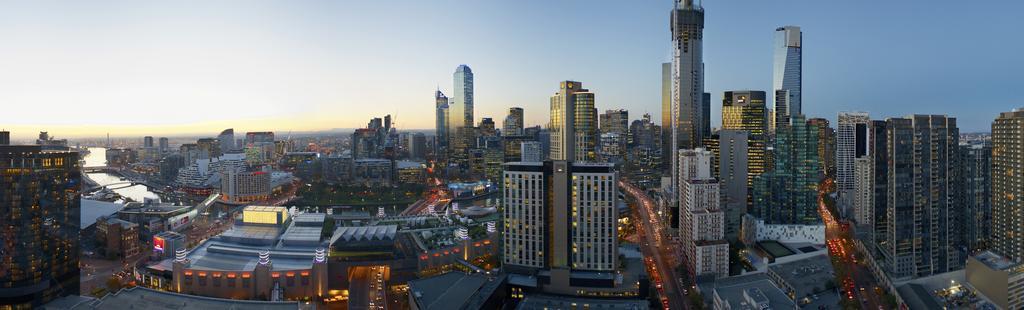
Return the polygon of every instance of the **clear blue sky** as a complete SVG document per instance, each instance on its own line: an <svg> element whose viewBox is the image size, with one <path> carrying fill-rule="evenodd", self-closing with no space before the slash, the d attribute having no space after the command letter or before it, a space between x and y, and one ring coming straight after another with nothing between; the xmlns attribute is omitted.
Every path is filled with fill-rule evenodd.
<svg viewBox="0 0 1024 310"><path fill-rule="evenodd" d="M476 74L476 120L491 116L500 124L509 106L524 107L528 124L545 124L549 99L559 80L575 79L597 93L598 109L627 108L634 119L647 111L660 120L660 63L669 59L669 0L455 1L395 1L44 1L0 2L0 107L0 124L24 138L46 128L58 136L215 133L226 126L242 130L309 130L363 126L369 117L392 113L404 128L433 128L432 91L438 86L450 92L454 67L465 62ZM833 119L839 110L861 110L880 118L917 113L943 113L960 118L961 131L986 131L996 113L1024 105L1017 91L1024 88L1022 50L1024 1L844 1L788 0L784 1L706 1L705 57L707 91L712 93L713 124L718 126L721 91L735 89L767 90L771 84L771 38L776 26L799 25L804 31L804 110L809 116Z"/></svg>

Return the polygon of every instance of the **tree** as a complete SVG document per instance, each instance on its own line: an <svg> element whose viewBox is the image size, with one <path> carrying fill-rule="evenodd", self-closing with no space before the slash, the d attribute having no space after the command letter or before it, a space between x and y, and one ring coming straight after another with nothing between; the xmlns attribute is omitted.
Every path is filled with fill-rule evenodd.
<svg viewBox="0 0 1024 310"><path fill-rule="evenodd" d="M119 291L122 287L122 285L120 281L117 277L113 276L112 276L107 279L106 284L107 287L110 292L115 292Z"/></svg>

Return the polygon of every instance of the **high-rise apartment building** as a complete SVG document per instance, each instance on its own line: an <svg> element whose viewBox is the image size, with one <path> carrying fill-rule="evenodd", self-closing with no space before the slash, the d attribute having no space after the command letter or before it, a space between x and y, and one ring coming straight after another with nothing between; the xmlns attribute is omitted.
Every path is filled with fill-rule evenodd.
<svg viewBox="0 0 1024 310"><path fill-rule="evenodd" d="M773 62L773 86L774 104L773 108L774 116L772 127L773 131L782 126L788 125L791 118L797 115L802 115L802 102L801 98L802 82L802 32L799 26L784 26L776 29L773 44L774 57Z"/></svg>
<svg viewBox="0 0 1024 310"><path fill-rule="evenodd" d="M664 171L664 176L670 176L674 173L669 168L675 165L671 162L676 156L669 155L672 151L672 142L673 116L673 111L672 107L673 101L672 97L673 91L673 74L672 63L662 63L661 70L661 128L659 140L663 142L661 146L662 161L660 164Z"/></svg>
<svg viewBox="0 0 1024 310"><path fill-rule="evenodd" d="M662 141L670 145L669 151L666 155L671 157L670 163L672 176L670 189L678 194L680 181L678 174L678 150L699 148L703 141L704 127L710 125L703 123L704 76L703 47L704 9L692 0L678 0L670 15L671 34L673 48L671 70L671 116L668 124L662 125L670 128L671 136L669 141ZM679 201L672 201L669 206L671 222L676 223L680 214Z"/></svg>
<svg viewBox="0 0 1024 310"><path fill-rule="evenodd" d="M956 125L956 119L940 115L914 115L903 118L886 119L888 164L888 198L885 240L880 246L886 271L892 279L916 278L961 269L965 258L961 252L959 233L955 226L959 211L956 186L958 181L958 148L959 132Z"/></svg>
<svg viewBox="0 0 1024 310"><path fill-rule="evenodd" d="M520 136L524 134L524 118L523 109L519 107L510 107L504 122L503 125L502 135L507 136Z"/></svg>
<svg viewBox="0 0 1024 310"><path fill-rule="evenodd" d="M79 267L80 199L81 176L78 153L74 152L49 150L42 146L0 146L0 215L0 249L2 265L0 269L0 308L26 309L39 307L53 299L63 296L79 294Z"/></svg>
<svg viewBox="0 0 1024 310"><path fill-rule="evenodd" d="M705 276L724 277L728 276L728 243L725 239L725 213L719 208L720 200L720 189L718 180L712 175L711 166L713 155L705 149L679 150L679 174L681 182L679 197L681 212L679 227L680 237L683 242L684 261L691 276Z"/></svg>
<svg viewBox="0 0 1024 310"><path fill-rule="evenodd" d="M0 131L0 145L9 145L10 143L10 132L8 131Z"/></svg>
<svg viewBox="0 0 1024 310"><path fill-rule="evenodd" d="M552 98L551 124L552 160L540 162L514 162L505 164L503 174L504 204L504 267L508 273L545 278L534 286L543 292L572 295L590 295L617 287L615 270L618 266L617 225L617 173L611 164L576 163L576 119L577 103L592 108L592 94L582 89L578 82L566 81L561 83L561 91Z"/></svg>
<svg viewBox="0 0 1024 310"><path fill-rule="evenodd" d="M518 161L525 162L540 162L544 160L541 147L541 143L536 141L525 141L520 144L520 153L521 159Z"/></svg>
<svg viewBox="0 0 1024 310"><path fill-rule="evenodd" d="M992 160L991 164L992 190L992 216L994 220L992 230L992 249L1013 261L1020 262L1024 259L1024 227L1021 223L1024 219L1024 202L1024 171L1020 168L1024 166L1024 109L1016 109L1012 111L1002 113L992 122Z"/></svg>
<svg viewBox="0 0 1024 310"><path fill-rule="evenodd" d="M551 160L567 160L583 162L591 162L597 159L597 145L599 138L597 134L597 117L594 105L594 93L584 89L582 83L574 81L564 81L560 83L560 91L551 97L551 111L549 127L551 134ZM567 145L570 141L576 144L571 146Z"/></svg>
<svg viewBox="0 0 1024 310"><path fill-rule="evenodd" d="M229 128L224 130L218 135L217 139L220 145L220 149L224 152L229 152L238 149L236 145L233 128Z"/></svg>
<svg viewBox="0 0 1024 310"><path fill-rule="evenodd" d="M158 141L159 141L158 148L159 152L162 153L167 152L169 149L169 139L166 137L160 137Z"/></svg>
<svg viewBox="0 0 1024 310"><path fill-rule="evenodd" d="M835 129L830 126L830 122L824 118L814 118L808 119L808 123L813 126L817 127L819 145L818 143L819 164L821 165L821 171L824 177L828 177L833 175L835 171L836 149L836 134Z"/></svg>
<svg viewBox="0 0 1024 310"><path fill-rule="evenodd" d="M144 143L143 147L146 148L153 148L154 146L154 138L151 136L145 136L144 139Z"/></svg>
<svg viewBox="0 0 1024 310"><path fill-rule="evenodd" d="M981 250L987 249L990 243L992 231L992 178L991 174L992 152L992 145L989 143L959 144L960 164L960 178L962 191L959 196L962 200L960 204L964 211L957 226L961 227L960 234L963 238L962 244L966 245L969 253L975 253Z"/></svg>
<svg viewBox="0 0 1024 310"><path fill-rule="evenodd" d="M857 159L864 158L865 163L872 161L866 158L870 156L871 151L869 137L869 126L871 120L867 112L839 112L838 117L835 158L836 164L836 170L835 181L838 199L838 207L843 210L852 208L854 214L867 214L863 208L868 207L864 204L859 205L855 204L855 181L859 179L855 171L855 163ZM870 174L872 170L868 167L862 167L861 173ZM868 175L859 175L860 179L865 179Z"/></svg>
<svg viewBox="0 0 1024 310"><path fill-rule="evenodd" d="M790 121L791 125L777 129L774 150L774 167L769 171L757 177L754 183L754 191L752 196L755 216L764 220L770 224L819 224L821 220L817 210L818 184L821 166L818 162L818 138L817 127L808 124L803 115L796 115Z"/></svg>
<svg viewBox="0 0 1024 310"><path fill-rule="evenodd" d="M629 120L628 111L623 109L616 110L608 110L604 113L600 115L600 120L599 125L601 134L610 133L617 133L623 136L628 135Z"/></svg>

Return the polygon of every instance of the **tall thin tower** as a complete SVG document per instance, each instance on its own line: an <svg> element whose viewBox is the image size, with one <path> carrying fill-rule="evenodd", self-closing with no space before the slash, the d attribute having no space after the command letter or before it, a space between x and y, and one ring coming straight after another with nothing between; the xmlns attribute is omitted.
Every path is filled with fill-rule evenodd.
<svg viewBox="0 0 1024 310"><path fill-rule="evenodd" d="M704 9L698 4L694 4L693 0L679 0L671 14L671 28L673 48L672 65L672 83L671 124L663 124L663 126L671 126L671 141L663 142L671 144L670 154L663 154L671 157L672 189L678 193L680 181L678 174L678 150L696 148L700 146L705 132L710 131L703 128L710 125L704 123L703 117L704 83L704 72L702 56L702 45L704 22ZM671 210L671 222L677 227L679 213L678 202L673 202Z"/></svg>
<svg viewBox="0 0 1024 310"><path fill-rule="evenodd" d="M791 117L802 114L802 102L801 98L802 82L802 32L799 26L784 26L776 29L773 45L774 54L773 67L773 80L774 104L773 110L775 115L772 125L772 133L777 127L789 125Z"/></svg>

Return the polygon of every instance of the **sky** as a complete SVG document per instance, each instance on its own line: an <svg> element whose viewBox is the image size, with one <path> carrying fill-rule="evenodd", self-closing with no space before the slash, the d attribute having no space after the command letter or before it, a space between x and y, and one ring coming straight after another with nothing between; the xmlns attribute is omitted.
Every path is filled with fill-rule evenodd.
<svg viewBox="0 0 1024 310"><path fill-rule="evenodd" d="M433 90L452 91L452 73L459 64L469 64L475 75L475 120L490 116L500 125L509 107L523 107L527 125L543 125L547 122L549 99L561 80L578 80L595 93L598 110L626 108L634 120L647 112L660 121L660 63L668 61L670 53L669 12L672 0L386 1L0 1L0 128L10 130L15 138L28 138L45 129L57 137L214 135L231 126L237 131L305 131L363 127L369 118L392 114L401 129L433 129ZM921 113L957 116L961 132L987 131L995 115L1024 105L1017 91L1024 89L1022 54L1023 1L906 1L734 0L705 2L706 18L704 37L706 91L712 94L713 127L719 124L722 91L743 89L768 90L771 86L772 35L776 26L795 25L803 27L803 107L807 116L834 119L839 111L867 111L876 119Z"/></svg>

